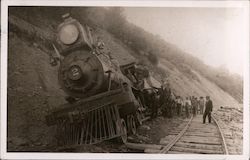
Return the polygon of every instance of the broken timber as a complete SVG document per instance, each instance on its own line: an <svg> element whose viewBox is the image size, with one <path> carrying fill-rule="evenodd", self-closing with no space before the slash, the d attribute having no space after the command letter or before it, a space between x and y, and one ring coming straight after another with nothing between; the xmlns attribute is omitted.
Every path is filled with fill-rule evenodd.
<svg viewBox="0 0 250 160"><path fill-rule="evenodd" d="M146 149L160 150L162 147L162 145L150 144L145 144L131 143L127 143L125 144L128 148L138 150L143 150L144 151Z"/></svg>

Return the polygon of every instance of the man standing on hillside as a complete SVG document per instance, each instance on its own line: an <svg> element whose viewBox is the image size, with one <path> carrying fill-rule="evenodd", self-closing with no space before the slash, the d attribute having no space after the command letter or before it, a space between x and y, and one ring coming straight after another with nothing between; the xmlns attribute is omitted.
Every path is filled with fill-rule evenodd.
<svg viewBox="0 0 250 160"><path fill-rule="evenodd" d="M209 96L206 96L205 113L204 111L203 118L203 125L205 123L206 119L207 115L208 117L209 123L211 123L211 113L213 108L213 104L212 101L211 101Z"/></svg>

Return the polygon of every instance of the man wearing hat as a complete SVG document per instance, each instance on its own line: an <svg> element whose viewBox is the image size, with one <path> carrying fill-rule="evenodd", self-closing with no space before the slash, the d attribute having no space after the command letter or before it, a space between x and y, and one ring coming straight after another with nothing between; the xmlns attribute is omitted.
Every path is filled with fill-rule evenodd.
<svg viewBox="0 0 250 160"><path fill-rule="evenodd" d="M204 111L203 118L203 125L205 123L206 119L207 115L208 117L209 123L211 123L211 113L213 108L213 104L212 101L211 101L209 96L206 96L205 113Z"/></svg>

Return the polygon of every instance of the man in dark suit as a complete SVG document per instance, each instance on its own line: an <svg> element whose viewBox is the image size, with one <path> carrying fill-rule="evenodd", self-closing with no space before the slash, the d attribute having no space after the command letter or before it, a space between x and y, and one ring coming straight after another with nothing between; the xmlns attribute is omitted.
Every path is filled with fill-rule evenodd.
<svg viewBox="0 0 250 160"><path fill-rule="evenodd" d="M209 96L206 96L205 113L204 111L203 118L203 123L205 123L206 119L207 115L208 117L209 123L211 123L211 113L213 108L213 104L212 101L211 101Z"/></svg>

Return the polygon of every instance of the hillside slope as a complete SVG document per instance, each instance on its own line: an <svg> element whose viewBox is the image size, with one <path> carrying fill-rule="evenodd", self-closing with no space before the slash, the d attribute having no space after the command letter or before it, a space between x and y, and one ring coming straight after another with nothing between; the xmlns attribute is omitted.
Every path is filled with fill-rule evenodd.
<svg viewBox="0 0 250 160"><path fill-rule="evenodd" d="M33 146L34 150L48 145L49 144L53 144L53 139L51 135L53 134L53 128L46 126L45 121L45 116L52 107L65 103L64 98L65 94L60 88L57 81L57 68L52 68L49 64L49 58L47 54L36 47L36 44L31 42L25 41L10 31L9 35L8 60L8 83L7 81L8 108L7 112L8 118L8 151L23 150L27 150L26 147Z"/></svg>
<svg viewBox="0 0 250 160"><path fill-rule="evenodd" d="M217 109L221 106L227 106L239 108L242 107L233 97L226 92L224 91L214 83L210 81L195 70L194 69L190 69L191 74L183 73L170 62L166 60L161 60L159 64L159 67L164 69L168 74L169 72L169 82L173 89L176 94L182 96L182 97L191 96L198 96L196 97L210 95L214 103L215 108Z"/></svg>

